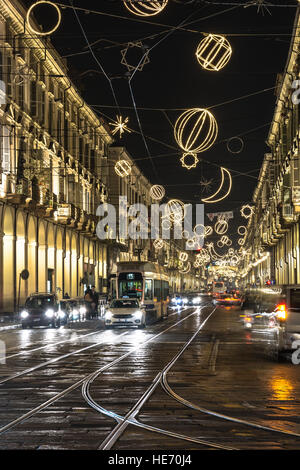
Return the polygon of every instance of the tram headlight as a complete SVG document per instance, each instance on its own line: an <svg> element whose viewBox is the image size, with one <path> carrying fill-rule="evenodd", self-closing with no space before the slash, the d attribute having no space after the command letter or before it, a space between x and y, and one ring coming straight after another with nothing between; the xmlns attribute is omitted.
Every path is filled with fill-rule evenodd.
<svg viewBox="0 0 300 470"><path fill-rule="evenodd" d="M20 315L22 319L26 319L29 315L29 313L28 312L24 310L25 311L22 311Z"/></svg>
<svg viewBox="0 0 300 470"><path fill-rule="evenodd" d="M49 318L53 318L54 314L54 311L52 309L48 309L45 313L46 317Z"/></svg>

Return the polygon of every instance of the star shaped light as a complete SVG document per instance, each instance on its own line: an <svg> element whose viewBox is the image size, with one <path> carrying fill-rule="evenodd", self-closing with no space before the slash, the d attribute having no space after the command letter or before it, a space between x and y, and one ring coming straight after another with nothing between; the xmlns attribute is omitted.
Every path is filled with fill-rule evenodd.
<svg viewBox="0 0 300 470"><path fill-rule="evenodd" d="M211 188L212 182L213 184L213 179L208 180L204 178L201 178L200 182L200 186L201 186L203 191L208 192Z"/></svg>
<svg viewBox="0 0 300 470"><path fill-rule="evenodd" d="M141 41L136 41L138 42L128 42L127 46L125 49L121 50L121 57L122 55L121 63L127 67L128 71L133 71L135 70L142 71L144 66L148 63L150 62L148 49L143 45ZM143 51L142 52L143 56L139 64L136 66L129 64L126 57L127 54L129 49L134 47L139 48Z"/></svg>
<svg viewBox="0 0 300 470"><path fill-rule="evenodd" d="M180 160L182 164L182 167L186 168L189 170L192 168L196 168L199 161L199 160L196 154L191 152L187 152L186 154L185 152ZM192 159L191 163L187 163L186 160L187 157Z"/></svg>
<svg viewBox="0 0 300 470"><path fill-rule="evenodd" d="M115 128L112 130L112 134L115 135L118 131L120 134L120 138L122 138L122 134L125 132L131 133L131 131L127 126L127 124L129 120L129 119L127 116L123 121L123 117L121 116L117 116L116 119L116 121L108 123Z"/></svg>
<svg viewBox="0 0 300 470"><path fill-rule="evenodd" d="M271 16L271 13L267 6L268 5L272 5L272 4L264 0L252 0L244 7L247 7L253 5L257 5L257 13L259 13L261 11L264 16L264 8Z"/></svg>

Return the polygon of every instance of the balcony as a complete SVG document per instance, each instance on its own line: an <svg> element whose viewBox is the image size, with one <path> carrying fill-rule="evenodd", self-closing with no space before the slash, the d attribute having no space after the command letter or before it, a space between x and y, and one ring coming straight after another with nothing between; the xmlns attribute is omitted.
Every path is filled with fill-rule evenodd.
<svg viewBox="0 0 300 470"><path fill-rule="evenodd" d="M69 203L59 203L61 204L57 204L57 221L62 224L64 224L70 226L77 226L78 210L73 204Z"/></svg>

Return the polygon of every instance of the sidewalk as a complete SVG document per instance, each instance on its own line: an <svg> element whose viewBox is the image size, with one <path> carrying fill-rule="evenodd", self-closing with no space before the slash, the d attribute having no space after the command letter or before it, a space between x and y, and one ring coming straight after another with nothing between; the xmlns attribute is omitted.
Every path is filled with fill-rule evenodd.
<svg viewBox="0 0 300 470"><path fill-rule="evenodd" d="M21 324L17 317L17 315L13 314L1 314L0 317L0 332L8 330L13 329L21 328Z"/></svg>

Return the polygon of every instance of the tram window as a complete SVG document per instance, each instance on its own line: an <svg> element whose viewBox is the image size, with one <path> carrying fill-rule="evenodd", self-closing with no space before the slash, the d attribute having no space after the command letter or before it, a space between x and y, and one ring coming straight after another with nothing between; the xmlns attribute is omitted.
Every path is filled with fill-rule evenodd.
<svg viewBox="0 0 300 470"><path fill-rule="evenodd" d="M152 300L153 298L153 284L152 279L146 279L145 282L145 289L144 300Z"/></svg>
<svg viewBox="0 0 300 470"><path fill-rule="evenodd" d="M157 280L154 280L154 297L158 300L156 301L160 301L161 299L161 281Z"/></svg>
<svg viewBox="0 0 300 470"><path fill-rule="evenodd" d="M119 282L119 297L122 298L141 298L142 296L142 280L132 281L124 281L124 280Z"/></svg>
<svg viewBox="0 0 300 470"><path fill-rule="evenodd" d="M166 281L162 281L163 291L163 300L167 300L167 298L169 295L169 283Z"/></svg>

